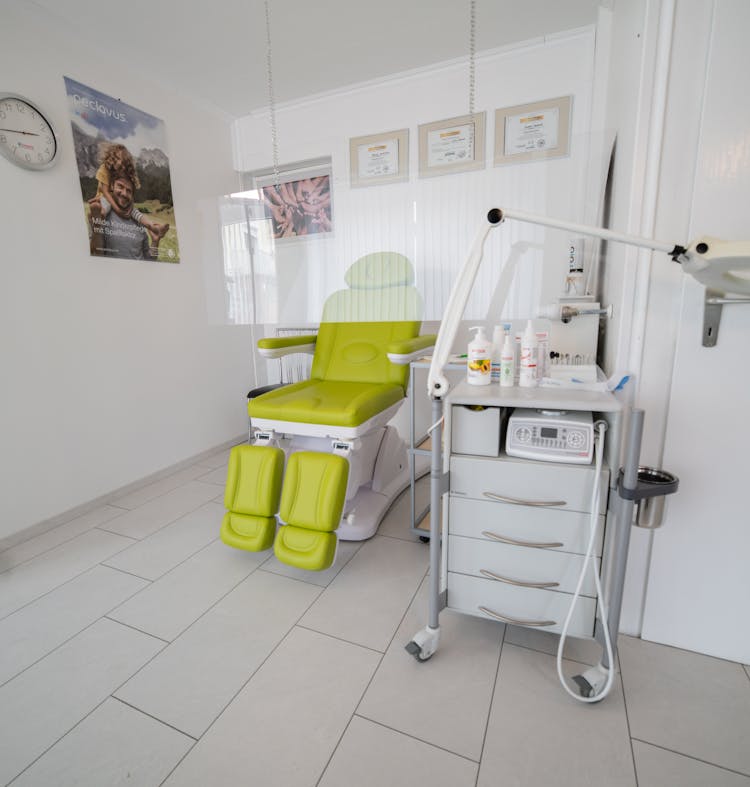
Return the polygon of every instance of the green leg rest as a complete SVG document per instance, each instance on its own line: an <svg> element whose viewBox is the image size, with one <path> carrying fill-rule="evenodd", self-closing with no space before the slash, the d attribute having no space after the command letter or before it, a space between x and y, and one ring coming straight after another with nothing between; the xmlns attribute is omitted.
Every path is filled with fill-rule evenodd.
<svg viewBox="0 0 750 787"><path fill-rule="evenodd" d="M287 523L279 529L274 542L274 553L279 561L298 568L315 571L325 570L332 565L336 551L337 538L334 531L338 528L343 510L349 470L348 461L341 456L316 452L300 451L292 454L289 459L282 489L280 516Z"/></svg>
<svg viewBox="0 0 750 787"><path fill-rule="evenodd" d="M220 532L222 541L230 546L250 551L264 551L272 546L276 530L276 515L279 505L284 464L284 453L279 447L242 445L233 447L230 453L225 494L225 506L228 510L223 519Z"/></svg>

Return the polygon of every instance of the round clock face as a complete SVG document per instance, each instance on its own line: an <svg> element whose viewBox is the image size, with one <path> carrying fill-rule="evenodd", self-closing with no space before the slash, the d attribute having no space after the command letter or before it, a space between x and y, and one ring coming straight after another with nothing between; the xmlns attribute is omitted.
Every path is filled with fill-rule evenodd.
<svg viewBox="0 0 750 787"><path fill-rule="evenodd" d="M30 102L21 96L0 93L0 154L17 165L34 170L45 169L53 164L57 151L56 137L50 124L38 109Z"/></svg>

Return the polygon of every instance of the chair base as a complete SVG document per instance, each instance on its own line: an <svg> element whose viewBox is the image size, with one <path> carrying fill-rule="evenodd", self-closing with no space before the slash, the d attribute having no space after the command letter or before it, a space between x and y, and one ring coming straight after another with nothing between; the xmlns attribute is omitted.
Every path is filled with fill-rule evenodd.
<svg viewBox="0 0 750 787"><path fill-rule="evenodd" d="M346 505L342 520L336 532L341 541L359 541L368 539L375 535L382 520L399 495L409 487L410 482L408 466L402 472L378 492L373 491L370 485L361 487L351 502ZM415 457L415 480L429 471L429 457Z"/></svg>

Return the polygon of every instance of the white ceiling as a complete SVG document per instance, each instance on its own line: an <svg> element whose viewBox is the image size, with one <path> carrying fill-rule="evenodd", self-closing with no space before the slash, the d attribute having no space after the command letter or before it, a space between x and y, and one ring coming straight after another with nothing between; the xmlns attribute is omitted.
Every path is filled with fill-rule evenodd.
<svg viewBox="0 0 750 787"><path fill-rule="evenodd" d="M71 29L88 49L95 40L105 47L109 67L121 63L136 79L147 78L192 97L237 118L268 104L264 0L128 0L124 4L105 0L27 0L50 14L58 25ZM270 0L274 91L278 103L466 55L469 47L469 0ZM594 23L598 6L608 0L476 0L476 48L480 51ZM93 64L105 52L92 54Z"/></svg>

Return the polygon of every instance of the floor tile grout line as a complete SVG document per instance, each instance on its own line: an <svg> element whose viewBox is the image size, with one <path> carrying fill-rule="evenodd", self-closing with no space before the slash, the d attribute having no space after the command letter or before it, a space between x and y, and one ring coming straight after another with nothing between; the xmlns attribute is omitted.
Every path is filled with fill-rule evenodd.
<svg viewBox="0 0 750 787"><path fill-rule="evenodd" d="M120 703L168 728L169 728L189 738L193 741L193 746L200 739L168 722L165 721L152 714L112 693L108 698Z"/></svg>
<svg viewBox="0 0 750 787"><path fill-rule="evenodd" d="M202 739L217 722L227 709L234 701L252 679L278 649L283 642L287 640L291 633L298 625L298 621L304 616L320 595L320 592L310 602L294 623L292 623L288 629L237 690L201 734L197 741ZM184 756L175 766L166 778L170 776L183 760ZM190 752L186 752L186 756Z"/></svg>
<svg viewBox="0 0 750 787"><path fill-rule="evenodd" d="M748 778L750 778L750 772L740 771L690 754L640 738L636 736L632 736L632 740L661 750L679 756L731 773Z"/></svg>
<svg viewBox="0 0 750 787"><path fill-rule="evenodd" d="M459 752L452 750L408 732L404 731L358 712L352 715L364 720L383 728L413 740L431 747L432 748L446 753L459 758L477 766L477 772L479 768L480 761Z"/></svg>
<svg viewBox="0 0 750 787"><path fill-rule="evenodd" d="M97 524L58 543L12 566L0 570L0 577L4 574L17 568L23 566L37 558L41 557L48 554L55 549L69 543L75 539L92 531L92 530L101 529L99 524ZM8 551L28 542L36 538L40 538L54 532L58 528L53 528L38 536L33 537L13 547L10 547ZM118 515L100 524L105 524L118 518L121 514ZM75 519L57 526L61 527L75 520Z"/></svg>
<svg viewBox="0 0 750 787"><path fill-rule="evenodd" d="M489 727L496 692L498 683L502 656L505 644L508 626L503 623L503 632L498 650L497 661L495 672L495 676L488 706L487 717L485 722L485 726L480 748L480 753L475 783L475 787L478 783Z"/></svg>
<svg viewBox="0 0 750 787"><path fill-rule="evenodd" d="M619 664L619 679L622 692L626 726L628 734L635 781L635 787L638 787L639 782L638 777L638 771L633 742L634 738L632 732L628 710L628 702L626 690L626 682L623 674L622 661L620 654L620 649L617 640L614 644L614 648L617 660ZM614 669L614 664L609 666Z"/></svg>
<svg viewBox="0 0 750 787"><path fill-rule="evenodd" d="M344 638L328 632L322 631L311 626L297 622L294 627L320 635L344 644L360 648L381 656L385 656L385 651L381 651L376 648L353 641Z"/></svg>
<svg viewBox="0 0 750 787"><path fill-rule="evenodd" d="M102 706L111 695L108 695L94 706L90 711L86 713L64 732L42 752L29 763L20 771L7 783L6 787L9 787L24 773L43 757L61 741L74 730L86 719L93 713Z"/></svg>
<svg viewBox="0 0 750 787"><path fill-rule="evenodd" d="M58 523L44 532L32 536L4 549L0 550L0 556L6 552L28 542L53 532L59 528L69 524L77 519L87 515L100 508L107 507L117 508L124 513L135 510L148 502L178 489L186 484L181 484L173 489L167 491L161 495L157 495L152 498L150 498L132 509L127 508L118 504L112 500L104 502L85 512L80 514L71 516L70 518ZM201 465L200 462L195 462L178 471L158 480L163 480L172 477L178 473L183 471L193 466L206 467L209 472L215 470L220 469L221 465L214 468L208 467L205 465ZM119 499L136 493L136 492L146 488L153 483L158 483L159 481L145 483L132 490L125 495L121 495ZM0 574L7 570L11 570L9 569L4 569ZM199 479L190 479L194 481ZM188 481L184 483L191 483ZM113 517L114 519L118 517Z"/></svg>
<svg viewBox="0 0 750 787"><path fill-rule="evenodd" d="M329 767L343 739L351 724L355 714L352 714L349 718L331 751L331 752L315 782L315 787L319 787L320 783ZM376 673L382 660L382 658L375 670Z"/></svg>
<svg viewBox="0 0 750 787"><path fill-rule="evenodd" d="M554 658L556 658L556 654L547 651L540 648L535 647L510 641L508 641L503 643L512 647L516 647L527 650ZM577 664L588 667L594 666L589 663L563 655L563 660L570 663Z"/></svg>
<svg viewBox="0 0 750 787"><path fill-rule="evenodd" d="M37 601L60 589L74 580L79 578L88 572L101 565L103 565L101 560L100 560L88 566L78 573L68 578L46 591L24 603L20 606L4 615L0 615L0 622ZM128 544L117 552L104 558L107 560L134 544ZM120 534L111 534L115 536ZM106 568L112 568L107 565ZM80 535L87 535L85 533Z"/></svg>
<svg viewBox="0 0 750 787"><path fill-rule="evenodd" d="M169 640L139 628L131 624L122 621L115 618L109 617L109 612L100 618L122 626L157 640L165 644L165 646L169 646L174 640ZM143 668L144 663L131 677Z"/></svg>
<svg viewBox="0 0 750 787"><path fill-rule="evenodd" d="M109 698L125 684L131 678L129 677L114 689L114 691L108 694L88 712L80 718L21 771L12 778L11 782L16 780L23 773L56 745L60 741L87 718ZM107 616L101 616L94 621L88 626L83 629L79 634L92 627ZM153 660L164 648L162 648L149 659L147 663ZM152 638L157 639L151 635L146 635ZM138 631L142 634L147 633ZM118 623L120 621L112 621ZM132 629L134 627L127 627ZM52 652L57 649L56 647Z"/></svg>
<svg viewBox="0 0 750 787"><path fill-rule="evenodd" d="M678 646L667 643L663 643L645 639L643 637L621 633L617 636L626 637L641 642L645 646L653 646L685 654L688 656L693 656L708 659L726 664L735 664L744 667L743 662L733 660L709 654L696 651L692 651Z"/></svg>
<svg viewBox="0 0 750 787"><path fill-rule="evenodd" d="M117 531L109 530L101 526L96 526L96 528L112 534L130 538L139 543L141 543L191 514L193 514L199 509L204 506L215 502L213 497L182 513L171 519L156 529L143 536L136 536L124 534ZM139 507L126 511L129 513L136 512ZM121 517L114 517L111 521L115 521ZM178 488L169 491L176 491L180 488ZM107 522L102 524L109 524Z"/></svg>
<svg viewBox="0 0 750 787"><path fill-rule="evenodd" d="M151 582L155 582L161 579L192 558L202 551L206 549L219 540L219 535L214 535L211 540L197 548L196 550L182 559L155 578L145 577L115 566L110 565L103 562L101 564L106 566L107 568L111 568ZM130 545L128 548L137 546L139 544L143 544L152 536L148 536L143 539L136 542L136 544ZM114 555L105 559L108 560L116 556ZM151 535L155 535L162 530L155 532ZM169 524L175 524L179 519L174 522Z"/></svg>
<svg viewBox="0 0 750 787"><path fill-rule="evenodd" d="M415 590L407 604L404 612L395 627L394 633L382 653L376 649L366 648L379 654L380 657L370 677L359 698L349 719L331 752L316 782L317 787L328 769L332 760L335 755L359 708L385 658L389 648L393 641L418 593L425 576L426 576L426 571L420 579ZM324 634L324 635L349 644L355 644L334 635ZM301 624L297 624L299 628L304 628ZM359 647L368 647L359 645ZM324 632L316 632L322 634Z"/></svg>
<svg viewBox="0 0 750 787"><path fill-rule="evenodd" d="M317 787L328 769L353 719L358 713L360 707L393 642L417 597L429 569L429 565L417 583L416 588L411 596L401 617L395 627L394 632L383 652L368 648L381 655L378 662L360 696L350 717L332 751L316 782ZM356 644L330 634L324 635L349 644ZM305 628L300 624L296 625L300 628ZM358 647L368 647L360 645ZM322 634L324 632L315 632Z"/></svg>
<svg viewBox="0 0 750 787"><path fill-rule="evenodd" d="M178 632L171 640L165 640L157 635L149 634L170 644L175 641L186 632L207 614L228 595L260 568L256 565L244 576L221 596L202 612L183 629ZM189 558L188 558L161 576L159 580L167 576L177 568L185 563ZM150 585L139 590L135 595L137 595L149 589L155 585L157 581L152 581ZM211 545L219 539L215 539L199 551L199 552ZM116 618L109 618L115 622L122 623ZM124 622L123 625L129 625ZM133 625L129 627L135 628ZM143 633L150 633L144 631Z"/></svg>
<svg viewBox="0 0 750 787"><path fill-rule="evenodd" d="M105 562L100 562L98 565L102 567L146 582L153 584L156 580L136 574L116 566L113 566ZM146 589L145 587L136 592L140 592ZM110 558L105 559L109 560Z"/></svg>
<svg viewBox="0 0 750 787"><path fill-rule="evenodd" d="M35 660L19 671L7 680L0 683L0 688L9 683L24 672L43 660L101 620L106 618L111 621L112 619L107 617L109 613L141 591L137 590L122 601L118 601L113 607L80 629ZM112 621L119 623L121 621ZM146 634L148 632L139 632ZM91 570L98 566L94 566Z"/></svg>
<svg viewBox="0 0 750 787"><path fill-rule="evenodd" d="M189 479L172 488L168 489L141 502L132 508L121 505L114 501L109 504L114 505L127 511L134 511L143 506L168 494L177 490L181 487L198 480L200 476ZM175 473L158 480L154 482L148 483L114 499L121 500L134 495L152 485L157 484L169 478L172 478L179 473L196 466L204 467L195 463ZM218 467L208 469L202 476L222 468ZM200 482L205 484L207 482Z"/></svg>

